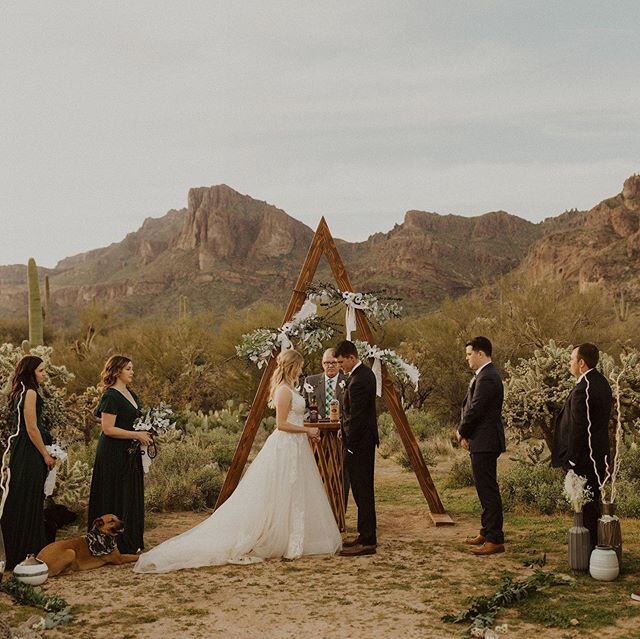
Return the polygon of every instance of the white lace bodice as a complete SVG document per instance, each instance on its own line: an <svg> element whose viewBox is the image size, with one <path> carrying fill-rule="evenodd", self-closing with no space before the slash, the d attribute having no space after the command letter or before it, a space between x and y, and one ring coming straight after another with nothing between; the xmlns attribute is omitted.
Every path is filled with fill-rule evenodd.
<svg viewBox="0 0 640 639"><path fill-rule="evenodd" d="M306 405L304 398L295 390L283 384L278 388L284 388L291 392L292 402L289 414L286 421L295 425L303 426L304 422L304 416Z"/></svg>

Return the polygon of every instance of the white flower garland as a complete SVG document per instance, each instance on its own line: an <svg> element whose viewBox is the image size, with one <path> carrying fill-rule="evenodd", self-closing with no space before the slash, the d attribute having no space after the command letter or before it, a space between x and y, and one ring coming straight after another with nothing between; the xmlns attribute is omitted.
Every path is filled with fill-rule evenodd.
<svg viewBox="0 0 640 639"><path fill-rule="evenodd" d="M240 345L236 346L236 351L239 356L247 357L261 369L271 357L274 350L279 347L281 352L293 348L292 339L297 338L306 352L313 352L321 348L324 342L333 337L335 330L324 318L317 316L317 306L308 299L291 320L282 325L279 329L260 328L242 336Z"/></svg>
<svg viewBox="0 0 640 639"><path fill-rule="evenodd" d="M341 291L331 284L322 283L316 286L312 285L308 287L307 298L311 301L326 306L332 306L342 302L346 306L345 319L346 336L347 340L351 340L351 333L356 330L356 308L366 313L367 317L377 323L382 324L392 318L401 316L401 306L394 301L385 302L381 301L371 293Z"/></svg>
<svg viewBox="0 0 640 639"><path fill-rule="evenodd" d="M413 384L417 391L418 388L420 373L416 366L405 361L394 351L390 349L382 349L365 341L356 341L355 343L360 359L374 359L372 369L376 377L377 387L376 391L378 396L382 396L382 362L393 372L395 376L408 382Z"/></svg>
<svg viewBox="0 0 640 639"><path fill-rule="evenodd" d="M334 328L324 318L317 316L317 305L330 306L343 302L346 307L345 320L347 339L351 340L351 332L356 330L355 310L359 309L366 313L367 317L382 323L393 317L399 317L402 309L396 302L380 302L374 295L366 293L343 292L328 284L321 284L317 286L309 286L306 300L302 307L291 320L276 330L260 328L242 336L241 342L236 348L237 355L247 357L261 369L268 361L278 346L283 351L293 347L291 339L295 337L300 340L301 348L307 352L313 352L323 347L323 343L332 338L335 332ZM374 359L372 371L376 376L378 397L382 392L382 361L399 378L413 384L417 390L420 374L416 366L408 363L391 349L381 349L366 342L356 341L360 359Z"/></svg>

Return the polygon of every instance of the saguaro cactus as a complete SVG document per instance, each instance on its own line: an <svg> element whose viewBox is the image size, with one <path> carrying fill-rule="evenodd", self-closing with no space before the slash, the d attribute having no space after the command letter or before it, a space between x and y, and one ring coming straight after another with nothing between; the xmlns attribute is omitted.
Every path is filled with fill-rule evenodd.
<svg viewBox="0 0 640 639"><path fill-rule="evenodd" d="M45 274L45 302L43 308L43 316L46 320L50 321L50 287L49 276Z"/></svg>
<svg viewBox="0 0 640 639"><path fill-rule="evenodd" d="M43 344L43 316L39 285L37 267L34 258L29 258L28 265L28 308L29 330L29 340L32 346Z"/></svg>

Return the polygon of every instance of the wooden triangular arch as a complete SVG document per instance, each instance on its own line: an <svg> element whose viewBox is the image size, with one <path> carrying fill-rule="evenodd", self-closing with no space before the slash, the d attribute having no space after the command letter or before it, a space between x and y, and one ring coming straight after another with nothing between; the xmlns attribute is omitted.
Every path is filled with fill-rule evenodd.
<svg viewBox="0 0 640 639"><path fill-rule="evenodd" d="M436 526L453 524L454 522L445 510L411 429L393 383L382 364L383 381L382 395L406 450L407 454L429 507L431 517ZM312 281L321 256L324 253L340 290L345 291L354 291L343 263L324 217L322 217L311 243L283 320L283 324L291 320L306 300L307 288ZM272 357L265 368L244 426L242 434L216 504L216 509L225 502L238 485L268 401L269 383L276 364L276 358ZM363 310L356 309L356 320L358 333L368 342L373 345L373 335Z"/></svg>

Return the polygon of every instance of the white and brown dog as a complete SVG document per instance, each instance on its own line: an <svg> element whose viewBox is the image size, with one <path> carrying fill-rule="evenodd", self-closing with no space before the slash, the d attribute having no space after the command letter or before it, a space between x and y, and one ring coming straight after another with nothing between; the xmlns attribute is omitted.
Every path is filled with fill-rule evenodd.
<svg viewBox="0 0 640 639"><path fill-rule="evenodd" d="M112 514L105 514L94 521L90 532L83 536L54 542L43 548L36 557L48 565L48 573L50 577L56 576L66 571L88 570L98 568L107 564L123 564L137 561L139 555L133 554L121 554L116 545L116 538L124 529L124 522Z"/></svg>

